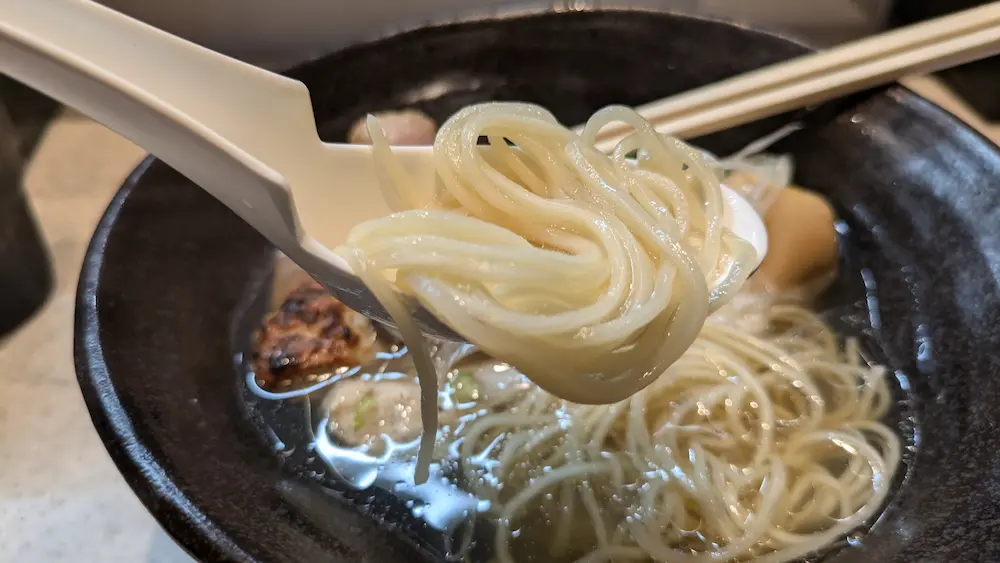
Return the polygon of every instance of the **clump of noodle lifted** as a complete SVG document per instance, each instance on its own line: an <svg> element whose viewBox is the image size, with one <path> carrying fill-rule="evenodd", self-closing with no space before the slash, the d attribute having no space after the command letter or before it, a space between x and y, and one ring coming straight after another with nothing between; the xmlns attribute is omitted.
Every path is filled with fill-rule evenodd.
<svg viewBox="0 0 1000 563"><path fill-rule="evenodd" d="M682 141L656 134L648 122L626 107L609 107L592 116L582 135L575 135L538 106L514 103L490 103L464 108L442 126L434 143L434 157L442 191L436 208L403 211L356 226L339 252L389 310L419 363L425 431L416 481L424 479L436 425L435 376L421 344L422 337L393 289L413 296L444 323L490 355L512 365L549 393L574 403L607 404L623 400L649 385L692 345L711 310L726 302L747 278L755 250L722 226L723 202L717 164ZM378 165L395 200L409 202L406 177L399 173L378 123L371 117L368 124ZM594 149L594 135L612 120L626 122L635 129L609 156Z"/></svg>

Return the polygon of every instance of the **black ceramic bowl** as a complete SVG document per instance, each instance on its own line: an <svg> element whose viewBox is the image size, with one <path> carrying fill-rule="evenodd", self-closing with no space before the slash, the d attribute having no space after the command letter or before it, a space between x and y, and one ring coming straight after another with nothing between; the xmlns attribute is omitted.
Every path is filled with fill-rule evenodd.
<svg viewBox="0 0 1000 563"><path fill-rule="evenodd" d="M268 283L273 255L269 244L220 204L162 163L149 158L131 175L100 223L83 268L76 320L76 359L81 387L99 432L126 479L166 529L195 556L208 561L387 563L435 560L437 547L418 527L396 517L381 492L349 492L319 476L303 448L276 454L274 438L263 431L262 417L280 417L283 407L246 400L239 356L263 310L260 288ZM1000 155L996 147L935 106L898 86L827 107L812 116L809 126L775 148L795 155L798 181L829 196L841 214L845 255L836 291L827 300L871 352L895 370L899 400L895 415L907 449L901 474L885 511L859 544L842 546L818 559L836 562L1000 562L1000 330ZM647 12L577 12L510 16L423 29L344 50L291 72L310 87L322 138L341 141L350 123L368 111L410 106L442 119L465 104L486 100L523 100L544 104L571 125L605 104L645 102L805 52L802 46L782 38L723 23ZM772 129L788 116L695 141L723 154Z"/></svg>

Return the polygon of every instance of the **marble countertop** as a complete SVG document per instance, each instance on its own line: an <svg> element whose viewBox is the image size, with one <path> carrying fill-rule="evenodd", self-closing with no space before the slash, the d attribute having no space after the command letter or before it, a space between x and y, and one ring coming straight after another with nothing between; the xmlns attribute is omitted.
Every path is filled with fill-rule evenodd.
<svg viewBox="0 0 1000 563"><path fill-rule="evenodd" d="M25 188L42 226L54 265L55 289L41 312L21 329L0 343L0 375L5 385L0 400L0 520L0 562L84 562L187 563L193 561L161 529L124 482L95 432L77 385L72 357L74 295L84 252L101 213L124 178L146 153L116 134L77 114L64 111L47 129L25 174Z"/></svg>
<svg viewBox="0 0 1000 563"><path fill-rule="evenodd" d="M0 562L85 562L186 563L192 561L158 526L119 475L92 426L77 385L72 360L72 330L75 288L85 249L99 217L120 183L145 154L141 149L107 129L72 112L62 112L49 128L38 147L25 176L26 190L41 223L54 263L57 287L40 313L17 332L0 342L0 373L5 391L0 397L0 526ZM1000 126L988 125L938 83L918 76L904 82L961 117L996 141L1000 141Z"/></svg>

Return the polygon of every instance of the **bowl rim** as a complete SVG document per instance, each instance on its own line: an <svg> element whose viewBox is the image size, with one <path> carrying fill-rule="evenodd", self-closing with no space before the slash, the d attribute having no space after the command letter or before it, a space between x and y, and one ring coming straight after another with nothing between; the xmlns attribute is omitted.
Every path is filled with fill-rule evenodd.
<svg viewBox="0 0 1000 563"><path fill-rule="evenodd" d="M280 70L286 72L310 66L334 53L342 53L403 34L432 29L553 14L598 13L644 13L659 16L664 15L681 19L721 24L792 43L810 51L820 50L820 45L788 29L759 27L739 19L688 12L681 9L651 5L637 6L635 0L528 0L523 2L489 8L473 8L436 14L429 18L410 20L382 28L376 32L364 35L338 48L324 51L302 59L293 65Z"/></svg>

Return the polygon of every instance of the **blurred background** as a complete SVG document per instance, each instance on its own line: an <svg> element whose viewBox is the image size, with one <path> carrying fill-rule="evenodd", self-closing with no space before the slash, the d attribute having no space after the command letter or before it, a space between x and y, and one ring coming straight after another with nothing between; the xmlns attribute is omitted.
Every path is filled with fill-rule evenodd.
<svg viewBox="0 0 1000 563"><path fill-rule="evenodd" d="M515 10L531 3L515 0L428 0L405 2L398 0L367 0L363 2L294 0L102 0L108 6L200 44L267 68L281 69L315 57L346 44L451 15L488 10ZM557 0L553 4L562 10L591 6L666 9L733 20L791 35L818 46L832 45L888 29L985 3L981 0ZM1000 118L1000 61L988 60L945 71L940 77L987 118ZM25 150L29 151L44 124L56 112L56 105L0 77L0 99L9 109Z"/></svg>
<svg viewBox="0 0 1000 563"><path fill-rule="evenodd" d="M190 561L160 530L121 479L92 428L74 377L71 345L74 289L83 253L98 217L126 174L145 154L126 140L18 84L0 76L0 364L6 388L0 402L0 450L6 453L0 468L0 561L123 561L175 563ZM441 19L444 14L518 9L525 2L494 0L104 0L107 5L180 36L253 63L275 69L285 68L352 42ZM593 6L667 9L728 19L794 36L818 46L831 45L986 2L969 0L566 0L555 3L557 8L567 10ZM995 58L949 70L938 77L947 87L945 97L960 101L948 108L981 127L1000 118L1000 61Z"/></svg>
<svg viewBox="0 0 1000 563"><path fill-rule="evenodd" d="M411 27L447 15L495 9L513 9L539 3L521 0L427 0L408 2L397 0L369 0L359 3L305 0L175 0L168 2L149 0L101 0L107 5L157 26L207 46L265 66L282 66L322 54L342 44L378 34L394 27ZM829 44L856 38L883 29L889 22L893 4L963 4L958 2L910 0L615 0L553 0L553 6L564 9L587 7L622 7L667 9L735 20L766 28L786 31L818 43Z"/></svg>
<svg viewBox="0 0 1000 563"><path fill-rule="evenodd" d="M368 0L364 2L288 0L102 0L108 6L200 44L267 68L281 69L318 56L346 44L451 15L488 10L515 10L531 3L515 0L425 0L413 3L396 0ZM818 46L831 45L984 3L980 0L821 0L799 1L777 0L560 0L553 4L562 10L591 6L667 9L733 20L791 35ZM942 79L988 118L1000 117L1000 62L989 59L942 73ZM0 82L0 100L9 108L23 145L29 151L43 125L55 112L56 106L3 77Z"/></svg>

